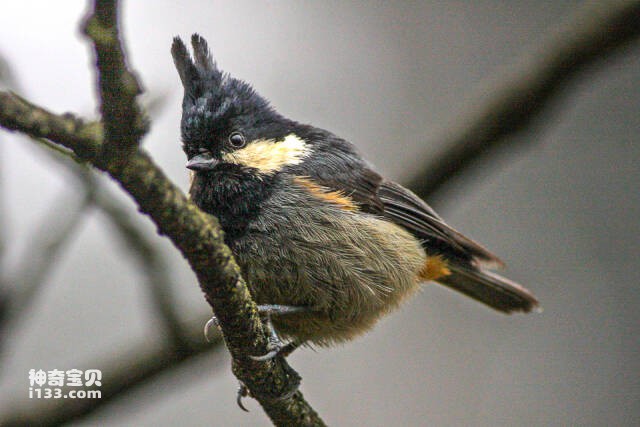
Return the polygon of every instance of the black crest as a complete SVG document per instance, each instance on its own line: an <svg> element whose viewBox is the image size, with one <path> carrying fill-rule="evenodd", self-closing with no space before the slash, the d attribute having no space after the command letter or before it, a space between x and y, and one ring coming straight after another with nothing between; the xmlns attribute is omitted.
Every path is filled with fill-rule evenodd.
<svg viewBox="0 0 640 427"><path fill-rule="evenodd" d="M171 50L174 62L184 88L182 127L182 134L185 141L201 140L206 138L227 125L230 118L242 116L265 117L276 113L271 108L267 100L258 95L248 83L232 77L218 69L211 56L206 40L197 34L193 34L191 40L193 51L193 60L183 41L178 37L174 38Z"/></svg>

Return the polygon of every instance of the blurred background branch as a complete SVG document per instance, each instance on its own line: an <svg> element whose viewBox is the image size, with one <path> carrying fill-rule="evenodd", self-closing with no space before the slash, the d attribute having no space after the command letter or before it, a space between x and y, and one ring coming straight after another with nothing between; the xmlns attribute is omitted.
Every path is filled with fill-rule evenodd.
<svg viewBox="0 0 640 427"><path fill-rule="evenodd" d="M82 418L107 405L120 396L127 394L203 354L222 349L223 342L219 333L213 332L210 343L205 341L202 334L202 321L186 323L180 319L176 311L169 274L166 268L167 263L159 250L150 242L146 232L132 218L133 213L126 208L101 184L97 174L72 154L46 140L33 138L34 142L45 147L40 151L62 168L72 173L85 193L82 205L74 210L66 199L60 202L61 207L53 210L53 214L47 215L25 255L21 258L25 264L6 282L18 284L15 291L8 295L9 308L6 319L0 327L11 328L17 317L25 313L38 290L46 284L46 279L65 244L72 237L88 207L95 206L112 226L123 247L139 265L139 269L146 275L145 285L152 306L155 310L160 321L158 335L167 338L158 349L145 343L135 344L128 350L99 363L85 363L86 366L105 366L104 372L110 379L101 389L102 395L101 399L74 400L72 405L67 401L51 401L35 410L30 400L17 404L16 410L0 418L0 425L57 425ZM56 218L64 224L51 224L50 218ZM199 318L208 317L204 312Z"/></svg>
<svg viewBox="0 0 640 427"><path fill-rule="evenodd" d="M482 91L486 95L463 116L453 121L451 126L442 133L443 151L425 160L426 166L408 182L408 186L422 198L428 199L446 183L464 172L479 159L485 159L503 147L534 142L534 138L511 138L528 131L549 111L562 95L571 79L577 78L588 68L617 53L640 35L640 1L617 0L604 2L598 1L587 3L563 26L544 40L539 47L521 58L510 67L486 84Z"/></svg>
<svg viewBox="0 0 640 427"><path fill-rule="evenodd" d="M77 232L84 216L93 199L93 193L90 189L82 195L66 195L59 197L54 206L46 215L29 240L29 245L20 259L21 263L15 272L9 274L1 280L12 287L5 288L4 302L6 311L0 324L0 336L4 337L0 344L6 344L6 336L20 316L26 315L31 304L45 285L46 281L59 258Z"/></svg>
<svg viewBox="0 0 640 427"><path fill-rule="evenodd" d="M173 285L170 281L170 275L166 268L167 262L159 251L150 240L147 234L135 220L135 213L126 208L100 181L95 171L91 169L81 162L70 153L65 153L57 146L45 140L38 140L41 144L45 144L49 148L42 151L65 169L72 173L84 191L92 195L90 202L98 208L112 227L125 252L130 254L129 258L137 262L140 271L146 276L145 285L151 303L160 321L161 335L167 338L173 352L188 350L188 344L184 338L180 319L175 310L175 297L173 293Z"/></svg>
<svg viewBox="0 0 640 427"><path fill-rule="evenodd" d="M221 354L224 347L220 333L214 332L209 343L202 339L202 321L179 324L179 329L188 332L181 336L185 346L180 352L166 343L159 347L150 346L146 341L133 345L127 350L111 356L103 360L93 360L83 365L87 367L101 366L108 381L103 381L100 399L52 399L35 403L31 399L17 403L11 411L2 415L0 425L5 426L56 426L80 420L100 409L107 407L116 401L155 381L161 376L174 372L178 367L194 362L199 356L214 352ZM213 364L214 367L222 367L220 361L216 359Z"/></svg>
<svg viewBox="0 0 640 427"><path fill-rule="evenodd" d="M3 333L10 316L9 311L10 299L10 285L5 274L6 268L5 254L8 236L7 235L6 212L4 188L4 158L3 154L4 150L4 145L0 149L0 340L3 336ZM17 88L17 82L9 63L0 51L0 89L13 89ZM0 355L2 351L3 343L0 341ZM2 141L2 135L0 135L0 144Z"/></svg>

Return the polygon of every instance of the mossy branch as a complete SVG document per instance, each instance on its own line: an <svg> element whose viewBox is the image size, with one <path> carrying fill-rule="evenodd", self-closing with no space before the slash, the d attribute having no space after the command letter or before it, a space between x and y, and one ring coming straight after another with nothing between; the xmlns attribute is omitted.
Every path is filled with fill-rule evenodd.
<svg viewBox="0 0 640 427"><path fill-rule="evenodd" d="M104 149L120 151L124 154L135 148L148 128L148 122L137 103L136 98L142 92L142 88L134 73L127 67L125 53L121 38L118 22L118 0L96 0L93 5L93 9L84 22L82 28L83 33L91 40L94 48L100 103L100 108L105 131L105 140Z"/></svg>
<svg viewBox="0 0 640 427"><path fill-rule="evenodd" d="M101 123L85 123L70 114L56 115L34 105L12 93L0 92L0 125L10 130L16 130L38 138L44 138L72 150L78 157L110 175L137 203L141 212L149 215L156 225L159 233L167 236L182 253L196 274L201 288L219 321L225 341L233 358L234 373L249 389L276 425L323 425L321 420L299 391L284 400L277 399L300 380L296 372L281 358L266 362L256 362L248 356L267 353L267 335L244 280L229 248L224 244L223 233L216 219L200 211L162 172L143 149L137 148L124 158L117 151L103 150L104 141Z"/></svg>
<svg viewBox="0 0 640 427"><path fill-rule="evenodd" d="M219 321L222 333L233 360L233 371L259 402L276 425L323 425L322 420L304 399L300 390L283 399L279 399L300 382L298 374L281 358L265 362L255 361L248 356L267 353L267 335L245 282L229 248L225 245L221 228L215 218L202 212L172 183L139 146L139 142L148 128L135 99L140 92L140 87L133 73L127 69L117 23L117 1L96 0L82 28L93 42L96 55L96 65L101 103L102 122L86 123L70 114L56 115L9 92L0 92L0 124L7 129L19 131L36 138L43 138L69 149L80 159L109 174L137 203L141 212L147 214L155 223L159 233L167 236L182 253L196 274L201 288Z"/></svg>

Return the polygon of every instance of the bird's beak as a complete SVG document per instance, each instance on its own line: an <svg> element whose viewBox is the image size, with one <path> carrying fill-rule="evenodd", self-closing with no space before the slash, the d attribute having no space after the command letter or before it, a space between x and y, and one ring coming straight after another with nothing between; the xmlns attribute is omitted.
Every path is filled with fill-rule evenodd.
<svg viewBox="0 0 640 427"><path fill-rule="evenodd" d="M186 164L186 168L196 171L205 171L212 170L220 162L213 158L209 153L206 154L200 154L195 156L188 160Z"/></svg>

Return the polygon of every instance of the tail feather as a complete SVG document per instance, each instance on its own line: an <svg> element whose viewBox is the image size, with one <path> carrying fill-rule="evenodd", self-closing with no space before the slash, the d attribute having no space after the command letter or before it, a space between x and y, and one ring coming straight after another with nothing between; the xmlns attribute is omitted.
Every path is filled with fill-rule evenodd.
<svg viewBox="0 0 640 427"><path fill-rule="evenodd" d="M437 279L437 282L466 295L495 309L507 313L519 311L528 312L538 307L538 301L529 291L522 286L506 278L494 273L471 266L450 265L451 274Z"/></svg>

